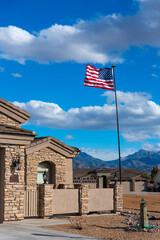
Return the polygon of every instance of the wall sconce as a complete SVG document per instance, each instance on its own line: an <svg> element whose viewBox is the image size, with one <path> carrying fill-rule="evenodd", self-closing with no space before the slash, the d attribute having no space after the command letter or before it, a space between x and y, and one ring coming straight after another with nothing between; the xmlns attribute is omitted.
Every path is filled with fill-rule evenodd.
<svg viewBox="0 0 160 240"><path fill-rule="evenodd" d="M13 174L15 171L15 169L18 170L22 169L21 168L20 156L19 153L16 157L12 157L12 163L10 167L11 167L11 173Z"/></svg>
<svg viewBox="0 0 160 240"><path fill-rule="evenodd" d="M44 184L46 184L47 180L47 172L45 171L44 170L43 177Z"/></svg>

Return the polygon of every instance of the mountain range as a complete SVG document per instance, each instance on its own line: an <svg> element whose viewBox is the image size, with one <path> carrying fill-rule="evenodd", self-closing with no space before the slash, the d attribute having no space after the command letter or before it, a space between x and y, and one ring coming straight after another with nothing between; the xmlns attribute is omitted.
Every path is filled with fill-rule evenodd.
<svg viewBox="0 0 160 240"><path fill-rule="evenodd" d="M152 168L160 164L160 151L158 152L149 151L143 150L138 150L140 151L136 152L135 153L122 158L122 163L121 161L122 167L123 168L136 168L140 171L142 171L151 172ZM80 152L80 153L73 161L73 167L76 168L107 168L109 167L114 168L118 168L119 164L119 160L106 161L100 160L102 159L95 158L91 156L84 152Z"/></svg>

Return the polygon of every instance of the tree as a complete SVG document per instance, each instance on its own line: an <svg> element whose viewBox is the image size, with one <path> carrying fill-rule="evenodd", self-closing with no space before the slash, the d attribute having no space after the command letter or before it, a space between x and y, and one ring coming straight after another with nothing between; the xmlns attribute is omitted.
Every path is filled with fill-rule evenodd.
<svg viewBox="0 0 160 240"><path fill-rule="evenodd" d="M141 176L145 176L150 177L149 173L145 171L141 171L139 172L143 175Z"/></svg>
<svg viewBox="0 0 160 240"><path fill-rule="evenodd" d="M153 181L153 179L158 172L159 170L157 166L155 168L154 166L151 172L151 181Z"/></svg>

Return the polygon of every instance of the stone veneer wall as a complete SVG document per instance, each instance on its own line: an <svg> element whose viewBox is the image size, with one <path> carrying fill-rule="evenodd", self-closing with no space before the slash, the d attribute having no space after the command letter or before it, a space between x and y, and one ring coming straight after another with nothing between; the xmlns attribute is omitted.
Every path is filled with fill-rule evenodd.
<svg viewBox="0 0 160 240"><path fill-rule="evenodd" d="M39 213L39 217L44 217L44 184L39 184L38 187L39 197L38 195L39 201L38 211Z"/></svg>
<svg viewBox="0 0 160 240"><path fill-rule="evenodd" d="M20 128L21 126L21 124L20 123L16 121L11 118L10 118L7 116L1 113L0 114L0 124L4 124L16 127Z"/></svg>
<svg viewBox="0 0 160 240"><path fill-rule="evenodd" d="M40 184L39 187L39 216L42 217L52 216L53 214L53 185L51 184Z"/></svg>
<svg viewBox="0 0 160 240"><path fill-rule="evenodd" d="M122 212L123 210L123 188L122 184L115 184L114 189L114 212Z"/></svg>
<svg viewBox="0 0 160 240"><path fill-rule="evenodd" d="M28 154L26 158L27 158L26 161L27 164L26 169L26 181L27 185L33 185L37 184L37 168L39 163L46 161L49 163L55 164L55 183L53 182L55 185L55 187L58 187L59 184L65 184L66 180L66 158L58 153L55 152L49 148L44 148L44 149L37 151L31 154Z"/></svg>
<svg viewBox="0 0 160 240"><path fill-rule="evenodd" d="M5 164L4 185L4 219L5 221L10 220L20 220L24 218L24 189L25 191L24 184L24 158L25 160L24 151L24 146L6 146L5 149ZM15 171L14 175L18 175L18 182L12 182L11 178L11 174L13 176L11 172L10 166L12 162L12 157L16 157L16 154L20 154L21 169L19 170L15 170Z"/></svg>
<svg viewBox="0 0 160 240"><path fill-rule="evenodd" d="M80 188L80 193L79 191L80 197L80 215L85 215L89 213L89 186L87 185L82 185Z"/></svg>

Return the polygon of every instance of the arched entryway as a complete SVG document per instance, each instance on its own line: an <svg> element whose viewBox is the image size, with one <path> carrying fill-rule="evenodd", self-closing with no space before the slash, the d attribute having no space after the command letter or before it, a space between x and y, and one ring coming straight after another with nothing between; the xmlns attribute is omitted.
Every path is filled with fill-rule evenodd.
<svg viewBox="0 0 160 240"><path fill-rule="evenodd" d="M38 163L37 174L37 183L40 184L44 183L43 176L44 172L45 172L47 176L47 180L46 183L49 184L54 184L54 185L56 184L55 169L55 164L51 162L45 161L43 163L42 161L39 165Z"/></svg>

